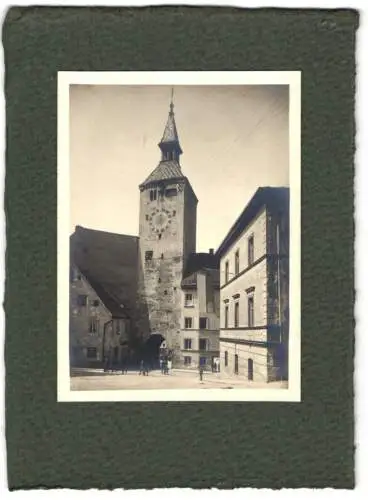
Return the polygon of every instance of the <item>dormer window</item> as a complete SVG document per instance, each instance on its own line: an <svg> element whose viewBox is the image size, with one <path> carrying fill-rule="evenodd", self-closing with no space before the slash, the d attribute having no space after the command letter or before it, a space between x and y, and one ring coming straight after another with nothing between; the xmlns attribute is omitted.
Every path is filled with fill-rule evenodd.
<svg viewBox="0 0 368 500"><path fill-rule="evenodd" d="M156 189L154 190L150 190L150 201L153 201L157 199L157 191Z"/></svg>

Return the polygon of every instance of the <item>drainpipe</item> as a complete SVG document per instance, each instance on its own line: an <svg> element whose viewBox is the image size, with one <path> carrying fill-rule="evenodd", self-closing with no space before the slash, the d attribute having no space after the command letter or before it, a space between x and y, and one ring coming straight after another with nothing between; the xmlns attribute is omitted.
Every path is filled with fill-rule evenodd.
<svg viewBox="0 0 368 500"><path fill-rule="evenodd" d="M112 319L108 321L104 324L103 332L102 347L102 360L104 363L105 357L105 341L107 326L113 321Z"/></svg>

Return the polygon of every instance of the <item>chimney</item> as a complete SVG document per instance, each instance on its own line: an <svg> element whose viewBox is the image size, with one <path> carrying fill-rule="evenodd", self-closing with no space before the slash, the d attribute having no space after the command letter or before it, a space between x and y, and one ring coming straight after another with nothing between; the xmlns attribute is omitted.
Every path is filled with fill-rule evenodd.
<svg viewBox="0 0 368 500"><path fill-rule="evenodd" d="M211 248L210 247L209 252L210 255L214 255L214 250L215 249Z"/></svg>

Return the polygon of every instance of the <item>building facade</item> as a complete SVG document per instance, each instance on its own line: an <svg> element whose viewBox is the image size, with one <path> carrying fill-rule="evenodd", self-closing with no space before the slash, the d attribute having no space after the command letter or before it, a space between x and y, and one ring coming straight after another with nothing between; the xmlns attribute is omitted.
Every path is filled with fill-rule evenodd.
<svg viewBox="0 0 368 500"><path fill-rule="evenodd" d="M289 298L289 190L285 188L259 188L227 235L217 251L217 255L220 260L220 302L221 306L220 349L221 371L228 376L240 377L259 382L268 382L288 379Z"/></svg>
<svg viewBox="0 0 368 500"><path fill-rule="evenodd" d="M122 306L115 304L111 308L111 300L102 300L101 296L92 285L76 266L72 264L70 282L70 312L69 316L70 326L70 358L72 366L100 366L107 356L111 362L115 364L119 363L125 355L128 345L130 321Z"/></svg>
<svg viewBox="0 0 368 500"><path fill-rule="evenodd" d="M181 298L181 328L180 365L185 368L194 369L201 367L205 369L212 369L215 365L215 360L219 358L219 338L220 306L219 273L217 260L214 256L211 249L209 254L196 254L193 260L198 262L197 269L188 271L183 280L181 286L182 291ZM199 262L204 260L207 262Z"/></svg>

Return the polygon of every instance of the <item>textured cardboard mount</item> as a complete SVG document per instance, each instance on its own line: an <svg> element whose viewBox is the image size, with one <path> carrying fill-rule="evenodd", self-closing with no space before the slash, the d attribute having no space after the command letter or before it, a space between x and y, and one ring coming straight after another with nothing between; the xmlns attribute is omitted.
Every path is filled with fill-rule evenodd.
<svg viewBox="0 0 368 500"><path fill-rule="evenodd" d="M355 38L359 15L351 10L298 10L168 7L146 8L32 8L10 8L3 27L6 72L5 81L7 134L5 207L7 220L6 291L6 428L9 489L50 488L149 488L320 487L353 488L354 484L354 437L353 386L354 230L353 223ZM302 403L56 403L56 259L57 71L115 71L204 71L302 70Z"/></svg>

